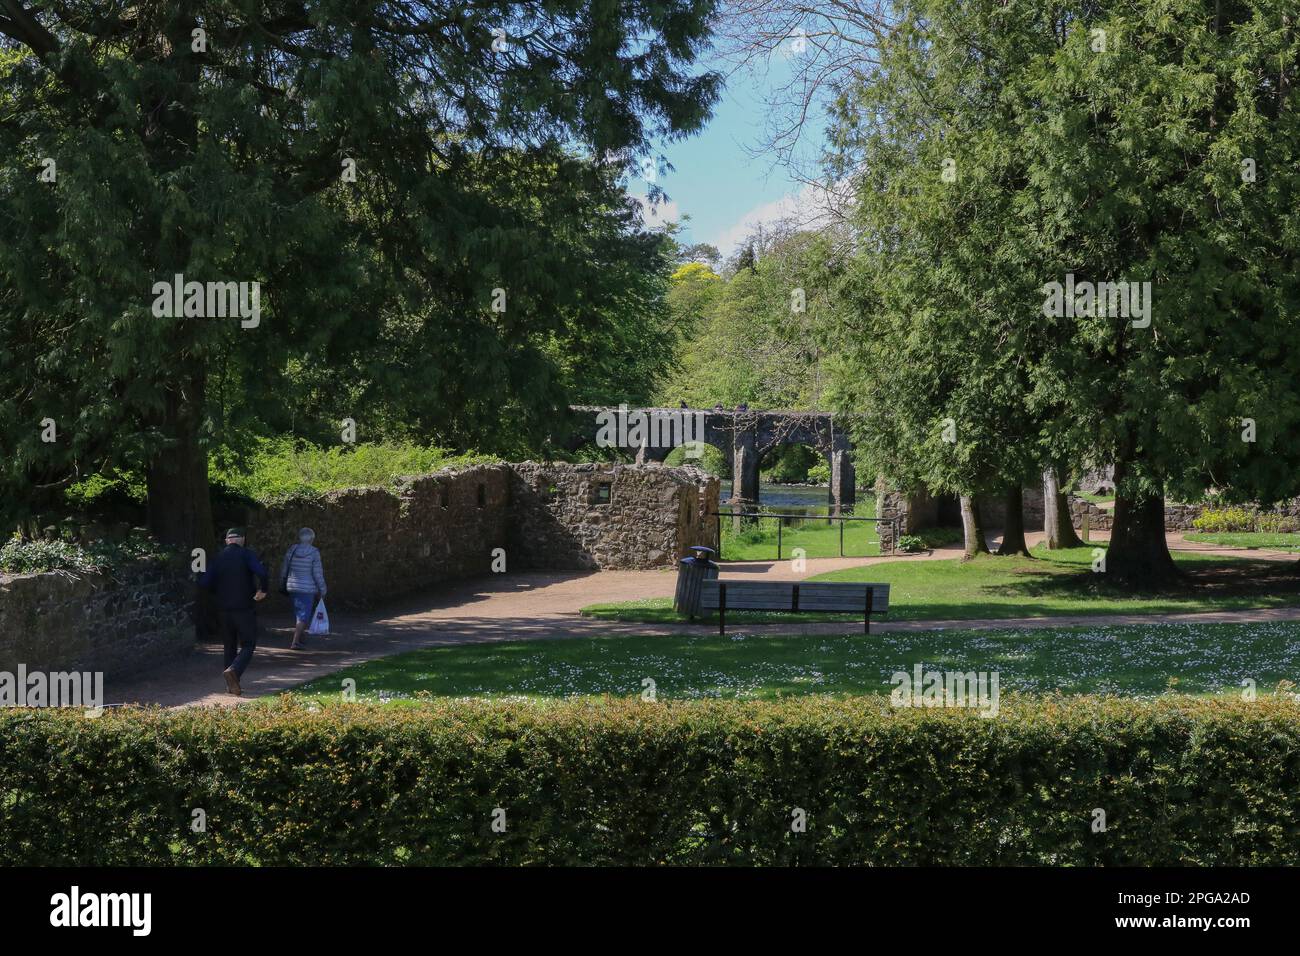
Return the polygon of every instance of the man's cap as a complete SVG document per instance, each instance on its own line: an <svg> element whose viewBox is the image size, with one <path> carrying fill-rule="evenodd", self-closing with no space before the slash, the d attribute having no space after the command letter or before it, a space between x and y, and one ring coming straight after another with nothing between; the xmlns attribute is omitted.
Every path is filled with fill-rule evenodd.
<svg viewBox="0 0 1300 956"><path fill-rule="evenodd" d="M233 537L246 538L245 530L239 527L230 527L224 536L228 538Z"/></svg>

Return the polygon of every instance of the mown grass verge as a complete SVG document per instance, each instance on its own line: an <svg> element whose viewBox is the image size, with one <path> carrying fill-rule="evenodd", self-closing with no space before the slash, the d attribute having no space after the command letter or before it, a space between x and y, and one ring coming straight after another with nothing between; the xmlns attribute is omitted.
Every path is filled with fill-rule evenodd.
<svg viewBox="0 0 1300 956"><path fill-rule="evenodd" d="M1300 605L1300 563L1267 561L1180 552L1174 558L1187 577L1181 587L1144 590L1124 589L1093 569L1094 547L1055 551L1035 548L1032 558L983 556L971 561L902 559L816 575L813 580L875 582L891 584L889 620L959 620L1117 614L1166 614ZM672 610L670 598L648 598L633 602L591 605L582 609L584 615L607 620L664 623L685 620ZM796 619L794 615L769 612L728 612L728 620L737 623L778 623ZM797 619L854 620L854 615L800 615ZM697 618L703 622L716 621L716 614Z"/></svg>

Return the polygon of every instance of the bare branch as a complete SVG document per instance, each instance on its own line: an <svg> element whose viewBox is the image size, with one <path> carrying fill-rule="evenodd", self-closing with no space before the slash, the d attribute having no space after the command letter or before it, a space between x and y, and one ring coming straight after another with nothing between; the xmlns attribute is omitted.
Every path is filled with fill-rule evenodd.
<svg viewBox="0 0 1300 956"><path fill-rule="evenodd" d="M0 10L4 10L5 16L0 22L0 31L14 40L25 45L42 59L51 54L58 52L60 45L56 37L38 21L34 15L23 6L19 0L0 0Z"/></svg>

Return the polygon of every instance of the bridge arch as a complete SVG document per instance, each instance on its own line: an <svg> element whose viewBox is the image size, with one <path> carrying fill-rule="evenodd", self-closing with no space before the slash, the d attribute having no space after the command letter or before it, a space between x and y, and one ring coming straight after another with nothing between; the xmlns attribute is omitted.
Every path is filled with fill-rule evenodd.
<svg viewBox="0 0 1300 956"><path fill-rule="evenodd" d="M729 504L754 506L760 503L759 476L761 461L768 452L783 445L802 444L816 450L828 462L831 477L828 500L834 511L853 506L856 495L856 476L852 460L852 446L845 428L832 413L779 410L755 410L742 406L735 409L648 408L572 406L576 434L568 445L573 449L592 442L635 455L637 460L662 462L675 447L691 442L702 442L730 452L732 467L732 486Z"/></svg>

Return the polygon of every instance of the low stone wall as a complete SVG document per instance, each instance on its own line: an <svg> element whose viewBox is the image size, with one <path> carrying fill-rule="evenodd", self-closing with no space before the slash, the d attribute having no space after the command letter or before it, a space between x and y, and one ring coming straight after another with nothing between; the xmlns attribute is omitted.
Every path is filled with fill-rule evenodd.
<svg viewBox="0 0 1300 956"><path fill-rule="evenodd" d="M1023 525L1026 531L1041 530L1044 525L1044 497L1041 487L1027 487L1022 490L1022 509ZM1005 527L1006 509L1006 497L999 495L981 495L978 500L978 506L983 524L986 529L1001 529Z"/></svg>
<svg viewBox="0 0 1300 956"><path fill-rule="evenodd" d="M1068 503L1073 527L1077 530L1083 530L1086 518L1088 531L1110 530L1112 526L1113 514L1111 510L1098 508L1095 504L1081 498L1069 496Z"/></svg>
<svg viewBox="0 0 1300 956"><path fill-rule="evenodd" d="M364 606L496 570L536 569L616 569L672 567L693 543L717 548L718 480L697 469L653 465L539 464L528 463L443 471L410 479L393 488L352 489L222 516L247 527L247 545L258 553L270 573L272 594L259 608L264 620L288 621L288 600L277 593L282 558L304 526L315 530L331 606ZM194 647L194 588L187 561L173 565L142 565L111 576L49 573L0 578L0 670L92 670L115 678L182 656Z"/></svg>
<svg viewBox="0 0 1300 956"><path fill-rule="evenodd" d="M505 464L446 471L413 478L391 490L382 488L346 489L315 498L293 499L249 512L242 522L247 527L247 545L259 554L271 575L273 594L266 607L273 611L288 602L278 595L278 574L285 554L297 540L298 529L310 526L315 532L328 592L333 601L344 606L364 606L449 581L490 572L493 549L507 547L511 473Z"/></svg>
<svg viewBox="0 0 1300 956"><path fill-rule="evenodd" d="M102 671L108 681L185 656L193 648L195 633L188 611L194 592L182 566L143 562L112 575L51 572L0 577L0 670L13 673L21 663L30 671Z"/></svg>
<svg viewBox="0 0 1300 956"><path fill-rule="evenodd" d="M651 464L638 466L583 464L572 465L526 462L512 466L510 543L507 554L520 567L566 569L637 569L670 566L687 553L689 546L699 544L718 549L716 521L708 517L718 511L720 481L693 467L667 468Z"/></svg>
<svg viewBox="0 0 1300 956"><path fill-rule="evenodd" d="M1167 532L1175 531L1186 532L1194 531L1194 521L1199 518L1205 509L1204 505L1190 505L1172 504L1165 507L1164 512L1165 528Z"/></svg>
<svg viewBox="0 0 1300 956"><path fill-rule="evenodd" d="M1204 504L1166 504L1164 511L1164 522L1166 533L1196 532L1195 522L1205 511L1208 506ZM1091 503L1078 498L1071 498L1070 504L1072 519L1076 528L1082 528L1083 517L1087 516L1090 530L1111 530L1113 522L1113 509L1101 509ZM1300 519L1300 498L1263 509L1257 505L1236 505L1230 507L1239 508L1253 514L1276 516L1287 518Z"/></svg>
<svg viewBox="0 0 1300 956"><path fill-rule="evenodd" d="M277 587L280 564L302 526L314 529L330 598L344 606L361 606L493 571L495 549L504 549L504 569L636 569L671 566L694 543L717 548L716 522L703 516L717 512L719 482L699 469L643 465L612 465L527 462L448 470L414 478L394 489L352 489L251 510L239 520L247 527L248 546L259 553L271 574L273 592ZM274 594L267 609L278 613L286 601Z"/></svg>

